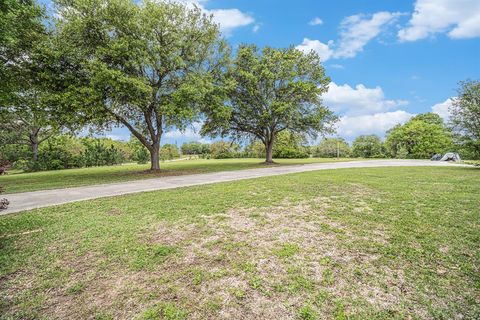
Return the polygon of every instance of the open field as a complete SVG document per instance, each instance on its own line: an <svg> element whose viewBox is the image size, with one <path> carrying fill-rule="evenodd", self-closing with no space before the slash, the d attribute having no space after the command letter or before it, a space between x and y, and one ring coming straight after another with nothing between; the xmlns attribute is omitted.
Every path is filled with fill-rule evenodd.
<svg viewBox="0 0 480 320"><path fill-rule="evenodd" d="M28 173L14 172L5 176L0 176L0 185L5 188L6 193L13 193L90 185L102 184L160 177L224 171L237 170L265 167L262 163L263 159L243 158L241 159L212 159L204 160L200 159L194 160L173 161L161 163L162 170L159 172L152 172L148 171L150 165L129 164L114 166L108 166L74 169L51 171ZM288 165L312 163L332 162L343 161L353 161L358 159L342 158L338 159L328 158L307 158L305 159L281 159L277 161L279 165Z"/></svg>
<svg viewBox="0 0 480 320"><path fill-rule="evenodd" d="M1 254L0 259L0 317L6 319L51 318L196 319L217 318L352 319L475 319L480 317L480 170L476 168L450 167L442 168L397 168L346 169L303 173L108 198L42 209L0 217Z"/></svg>

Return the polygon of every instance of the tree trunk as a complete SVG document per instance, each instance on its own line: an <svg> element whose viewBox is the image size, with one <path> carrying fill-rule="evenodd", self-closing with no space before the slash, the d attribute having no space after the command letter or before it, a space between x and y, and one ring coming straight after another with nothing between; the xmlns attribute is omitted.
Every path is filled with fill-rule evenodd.
<svg viewBox="0 0 480 320"><path fill-rule="evenodd" d="M39 146L38 142L35 142L31 144L32 153L33 153L32 159L35 164L38 160L38 152Z"/></svg>
<svg viewBox="0 0 480 320"><path fill-rule="evenodd" d="M273 158L273 139L272 141L268 141L266 144L266 164L272 164L274 163Z"/></svg>
<svg viewBox="0 0 480 320"><path fill-rule="evenodd" d="M155 171L160 170L160 163L159 150L160 148L159 143L155 143L149 151L150 151L151 159L151 169L149 170Z"/></svg>
<svg viewBox="0 0 480 320"><path fill-rule="evenodd" d="M39 146L38 131L38 130L33 130L30 134L30 146L32 153L32 160L34 164L37 163L38 159Z"/></svg>

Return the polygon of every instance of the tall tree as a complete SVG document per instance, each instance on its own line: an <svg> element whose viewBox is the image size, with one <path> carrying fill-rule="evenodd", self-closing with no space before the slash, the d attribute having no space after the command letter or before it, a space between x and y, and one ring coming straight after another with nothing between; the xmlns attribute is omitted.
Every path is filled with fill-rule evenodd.
<svg viewBox="0 0 480 320"><path fill-rule="evenodd" d="M455 131L459 134L461 142L465 144L468 149L472 150L473 156L480 159L480 81L469 80L461 82L457 97L453 102L450 112L451 116L450 120Z"/></svg>
<svg viewBox="0 0 480 320"><path fill-rule="evenodd" d="M147 0L140 2L129 0L57 0L62 17L58 24L59 35L64 45L64 52L81 66L75 86L71 86L71 96L75 98L68 101L77 113L94 125L101 126L123 125L149 150L152 170L160 169L159 159L160 143L163 133L174 127L182 129L198 118L201 108L222 103L221 75L229 56L229 47L221 40L218 26L197 7L187 7L182 3Z"/></svg>
<svg viewBox="0 0 480 320"><path fill-rule="evenodd" d="M320 95L327 91L330 80L326 75L318 55L313 52L305 54L295 48L277 49L267 47L260 51L255 45L244 45L239 48L232 67L229 71L228 102L221 108L211 108L202 131L204 134L230 136L234 138L258 139L264 144L266 152L266 164L273 163L273 147L277 134L285 130L289 130L293 133L314 137L319 133L327 132L332 130L332 125L336 118L322 103Z"/></svg>
<svg viewBox="0 0 480 320"><path fill-rule="evenodd" d="M373 158L379 158L384 157L383 150L383 144L380 138L376 135L361 135L354 140L352 144L352 153L354 157Z"/></svg>
<svg viewBox="0 0 480 320"><path fill-rule="evenodd" d="M31 150L33 165L37 162L39 145L53 134L59 127L59 117L53 111L52 106L55 94L55 86L52 85L58 71L54 71L51 50L51 33L47 28L44 22L45 17L42 9L33 1L7 0L1 4L0 27L0 73L2 80L2 85L0 91L0 130L3 143L27 144Z"/></svg>
<svg viewBox="0 0 480 320"><path fill-rule="evenodd" d="M387 132L387 136L385 142L386 147L393 157L398 157L399 151L407 151L407 158L428 158L437 153L449 152L453 144L452 139L452 134L444 124L442 119L436 115L431 114L424 116L416 116L406 123L402 125L398 125L394 127Z"/></svg>

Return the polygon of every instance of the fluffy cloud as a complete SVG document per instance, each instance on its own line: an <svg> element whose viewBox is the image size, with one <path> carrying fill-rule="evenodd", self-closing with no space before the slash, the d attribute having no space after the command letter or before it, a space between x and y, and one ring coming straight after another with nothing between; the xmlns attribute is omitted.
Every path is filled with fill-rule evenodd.
<svg viewBox="0 0 480 320"><path fill-rule="evenodd" d="M237 9L216 9L214 10L207 10L207 12L213 15L213 20L219 24L222 31L223 32L228 35L236 28L246 26L251 24L255 21L253 17L245 13L244 13Z"/></svg>
<svg viewBox="0 0 480 320"><path fill-rule="evenodd" d="M307 52L313 50L319 54L323 61L333 58L353 58L357 53L362 51L365 45L380 34L385 27L395 21L400 15L400 13L378 12L370 16L360 14L347 17L341 22L340 29L340 37L336 44L332 39L328 43L324 43L318 40L312 40L305 37L301 45L297 45L297 49Z"/></svg>
<svg viewBox="0 0 480 320"><path fill-rule="evenodd" d="M231 9L206 9L205 5L209 0L176 0L191 6L196 6L202 9L205 13L213 16L213 20L219 24L221 30L225 35L229 35L235 29L241 27L247 26L254 23L255 19L250 15L239 10L235 8Z"/></svg>
<svg viewBox="0 0 480 320"><path fill-rule="evenodd" d="M399 30L398 36L401 41L414 41L428 37L437 33L447 33L450 38L467 38L480 37L480 0L417 0L415 4L415 8L407 27Z"/></svg>
<svg viewBox="0 0 480 320"><path fill-rule="evenodd" d="M323 22L320 18L316 17L310 21L309 24L310 25L312 26L321 25L323 24Z"/></svg>
<svg viewBox="0 0 480 320"><path fill-rule="evenodd" d="M314 51L319 55L323 62L327 61L333 55L332 44L333 46L333 41L329 41L329 43L325 44L318 40L313 40L306 38L305 37L302 43L303 44L298 45L296 48L306 53L308 53L312 51L313 50Z"/></svg>
<svg viewBox="0 0 480 320"><path fill-rule="evenodd" d="M403 124L415 115L402 110L398 110L392 112L376 113L371 115L351 116L344 116L340 118L337 129L337 133L348 140L352 140L356 137L363 134L376 134L382 137L385 135L385 132L397 124Z"/></svg>
<svg viewBox="0 0 480 320"><path fill-rule="evenodd" d="M331 82L329 86L329 90L322 97L326 105L336 112L351 116L355 114L355 116L375 113L388 111L396 107L408 104L408 102L404 100L390 100L386 99L382 88L378 86L374 88L368 88L362 84L358 84L353 88L347 84L341 85Z"/></svg>
<svg viewBox="0 0 480 320"><path fill-rule="evenodd" d="M401 14L400 13L378 12L371 16L367 16L360 14L347 17L342 21L341 26L340 38L339 43L334 55L337 58L350 58L356 56L357 53L362 51L365 45L380 34L383 29L383 27L395 21Z"/></svg>
<svg viewBox="0 0 480 320"><path fill-rule="evenodd" d="M443 118L445 120L443 121L448 121L450 116L450 114L449 110L453 103L453 100L456 98L454 97L450 98L449 98L443 102L435 104L431 109L432 109L432 112L437 114Z"/></svg>

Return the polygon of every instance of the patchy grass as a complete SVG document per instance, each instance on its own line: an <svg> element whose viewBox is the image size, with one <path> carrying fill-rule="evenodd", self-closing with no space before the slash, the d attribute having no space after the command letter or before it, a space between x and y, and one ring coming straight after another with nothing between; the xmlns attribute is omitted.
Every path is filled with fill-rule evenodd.
<svg viewBox="0 0 480 320"><path fill-rule="evenodd" d="M478 319L480 315L480 169L453 167L442 168L384 168L346 169L295 174L101 199L29 211L0 218L0 319L56 318L83 319L237 319Z"/></svg>
<svg viewBox="0 0 480 320"><path fill-rule="evenodd" d="M23 173L19 171L13 171L4 176L0 176L0 185L4 187L6 193L15 193L41 190L91 185L111 183L168 176L172 176L203 173L259 168L266 167L263 163L264 159L197 159L193 160L188 160L174 161L161 163L162 170L158 172L152 172L148 171L149 165L128 164L115 166L109 166L75 169L49 171L30 173ZM308 158L304 159L284 159L276 160L278 166L299 164L363 160L361 159L339 158L341 159L325 158Z"/></svg>

